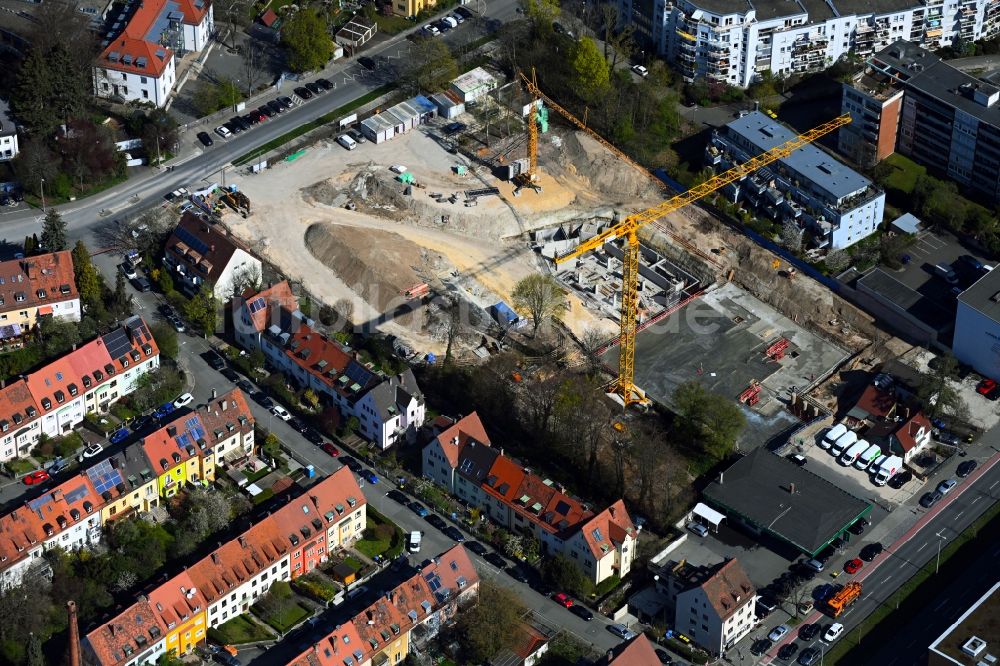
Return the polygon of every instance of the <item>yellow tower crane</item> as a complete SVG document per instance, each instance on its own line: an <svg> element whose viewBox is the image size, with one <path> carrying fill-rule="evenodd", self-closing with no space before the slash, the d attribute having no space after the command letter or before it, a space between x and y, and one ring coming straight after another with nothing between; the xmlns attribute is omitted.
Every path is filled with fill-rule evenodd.
<svg viewBox="0 0 1000 666"><path fill-rule="evenodd" d="M708 180L652 208L630 215L614 226L583 242L573 250L555 258L556 265L576 258L613 240L625 239L620 324L619 370L617 379L611 391L621 397L625 405L649 403L644 393L634 382L634 360L639 310L638 287L638 275L640 259L640 247L638 232L640 228L751 174L758 169L790 155L794 151L851 122L851 116L845 114L812 129Z"/></svg>

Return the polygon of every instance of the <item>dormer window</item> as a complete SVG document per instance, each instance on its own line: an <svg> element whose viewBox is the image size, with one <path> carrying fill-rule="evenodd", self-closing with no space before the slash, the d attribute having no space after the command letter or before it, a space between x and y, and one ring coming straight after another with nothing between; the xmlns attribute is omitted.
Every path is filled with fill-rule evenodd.
<svg viewBox="0 0 1000 666"><path fill-rule="evenodd" d="M44 397L41 401L41 405L46 412L47 410L51 409L52 405L51 401L48 397Z"/></svg>
<svg viewBox="0 0 1000 666"><path fill-rule="evenodd" d="M65 400L65 395L63 391L61 390L57 390L54 394L54 395L56 399L57 403L61 404L66 401Z"/></svg>
<svg viewBox="0 0 1000 666"><path fill-rule="evenodd" d="M26 296L24 292L16 292L15 295L15 300L18 302L22 302L26 300Z"/></svg>
<svg viewBox="0 0 1000 666"><path fill-rule="evenodd" d="M39 300L43 300L47 297L47 293L45 289L41 288L40 288L36 291L36 295Z"/></svg>
<svg viewBox="0 0 1000 666"><path fill-rule="evenodd" d="M78 387L74 384L70 383L67 387L70 396L76 396L78 393Z"/></svg>
<svg viewBox="0 0 1000 666"><path fill-rule="evenodd" d="M27 416L30 418L34 418L37 414L37 410L32 406L28 406L25 411L26 411Z"/></svg>

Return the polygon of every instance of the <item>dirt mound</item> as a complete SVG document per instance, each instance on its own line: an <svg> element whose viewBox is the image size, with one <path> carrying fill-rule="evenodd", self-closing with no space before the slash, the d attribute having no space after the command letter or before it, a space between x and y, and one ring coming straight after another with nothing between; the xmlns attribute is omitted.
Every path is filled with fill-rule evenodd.
<svg viewBox="0 0 1000 666"><path fill-rule="evenodd" d="M374 307L383 310L393 301L398 301L401 292L426 280L445 263L442 256L424 249L396 233L382 230L343 226L330 223L315 223L306 230L305 245L315 257L328 267L346 284Z"/></svg>
<svg viewBox="0 0 1000 666"><path fill-rule="evenodd" d="M582 132L572 132L553 138L552 147L559 151L559 160L562 167L572 174L587 181L591 193L614 198L621 202L636 199L659 199L660 190L649 178L610 152L596 140Z"/></svg>

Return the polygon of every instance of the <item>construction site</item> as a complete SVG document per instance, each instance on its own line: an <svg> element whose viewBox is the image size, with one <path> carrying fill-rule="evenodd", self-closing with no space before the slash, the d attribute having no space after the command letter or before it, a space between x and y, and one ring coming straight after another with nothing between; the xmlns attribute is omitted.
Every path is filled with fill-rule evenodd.
<svg viewBox="0 0 1000 666"><path fill-rule="evenodd" d="M447 344L443 309L459 301L471 308L465 354L497 332L486 311L497 302L508 302L516 282L536 272L552 273L566 287L569 307L560 317L568 333L578 338L598 332L607 338L603 354L612 375L618 369L623 310L634 312L634 329L626 337L634 348L634 392L666 404L678 383L694 380L745 405L751 418L746 439L761 442L790 424L782 409L792 391L804 391L876 339L871 319L818 283L782 270L772 255L695 204L662 208L673 192L580 123L549 113L542 133L535 105L521 131L501 140L472 115L463 113L464 135L445 139L444 120L436 119L379 143L365 142L348 152L332 141L319 142L264 171L230 175L233 191L246 192L255 205L225 219L230 229L324 304L350 300L355 324L396 336L419 354L440 353ZM497 169L516 160L517 169ZM576 348L568 337L561 344Z"/></svg>

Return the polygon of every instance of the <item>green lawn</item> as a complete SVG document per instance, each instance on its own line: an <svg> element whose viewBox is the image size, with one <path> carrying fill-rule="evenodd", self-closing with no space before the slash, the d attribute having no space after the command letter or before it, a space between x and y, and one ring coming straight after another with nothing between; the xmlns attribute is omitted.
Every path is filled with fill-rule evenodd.
<svg viewBox="0 0 1000 666"><path fill-rule="evenodd" d="M264 467L264 468L255 472L245 473L249 483L254 483L260 479L264 477L272 471L269 467Z"/></svg>
<svg viewBox="0 0 1000 666"><path fill-rule="evenodd" d="M926 174L926 168L895 152L884 160L887 165L894 168L886 180L886 187L896 190L905 195L911 194L920 175Z"/></svg>
<svg viewBox="0 0 1000 666"><path fill-rule="evenodd" d="M25 474L35 469L35 466L30 461L23 459L13 459L6 463L7 467L15 474Z"/></svg>
<svg viewBox="0 0 1000 666"><path fill-rule="evenodd" d="M396 34L414 26L415 22L406 20L404 17L396 15L386 16L380 14L376 16L376 22L378 26L378 32L391 35Z"/></svg>
<svg viewBox="0 0 1000 666"><path fill-rule="evenodd" d="M273 628L280 633L284 634L304 619L310 615L310 611L306 608L298 603L289 603L280 610L263 619Z"/></svg>
<svg viewBox="0 0 1000 666"><path fill-rule="evenodd" d="M209 639L224 645L237 645L245 643L268 639L272 637L271 633L247 615L243 614L233 618L215 628L209 629Z"/></svg>
<svg viewBox="0 0 1000 666"><path fill-rule="evenodd" d="M351 567L356 573L364 568L364 564L357 558L352 556L348 556L344 558L344 563Z"/></svg>
<svg viewBox="0 0 1000 666"><path fill-rule="evenodd" d="M372 536L371 538L364 538L360 540L355 544L355 548L360 552L369 558L374 559L376 555L381 555L389 549L391 540L388 538L383 539Z"/></svg>

